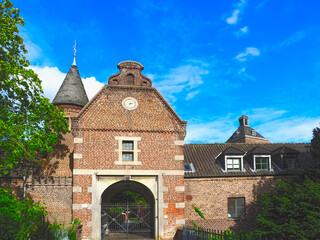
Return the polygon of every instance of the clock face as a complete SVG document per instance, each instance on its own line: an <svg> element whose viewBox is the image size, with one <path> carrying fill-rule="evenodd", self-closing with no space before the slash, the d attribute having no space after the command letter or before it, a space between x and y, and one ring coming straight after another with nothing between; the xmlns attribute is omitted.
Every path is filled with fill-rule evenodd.
<svg viewBox="0 0 320 240"><path fill-rule="evenodd" d="M123 107L129 110L133 110L137 108L138 107L138 103L137 100L131 97L126 97L128 98L125 98L122 102Z"/></svg>

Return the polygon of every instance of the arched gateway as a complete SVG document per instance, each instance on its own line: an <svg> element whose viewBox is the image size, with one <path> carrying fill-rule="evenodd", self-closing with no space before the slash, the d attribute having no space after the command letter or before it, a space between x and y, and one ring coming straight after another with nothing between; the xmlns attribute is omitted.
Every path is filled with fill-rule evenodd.
<svg viewBox="0 0 320 240"><path fill-rule="evenodd" d="M144 185L138 182L134 181L123 180L113 184L110 186L103 192L101 200L101 239L154 239L155 233L155 199L152 192Z"/></svg>

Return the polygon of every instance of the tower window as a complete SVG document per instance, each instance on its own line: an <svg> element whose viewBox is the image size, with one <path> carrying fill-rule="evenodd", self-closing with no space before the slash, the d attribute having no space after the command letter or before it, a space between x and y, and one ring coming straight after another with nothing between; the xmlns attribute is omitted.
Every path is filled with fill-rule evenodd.
<svg viewBox="0 0 320 240"><path fill-rule="evenodd" d="M128 74L127 77L126 81L127 79L127 84L129 85L133 85L134 83L134 76L132 74Z"/></svg>

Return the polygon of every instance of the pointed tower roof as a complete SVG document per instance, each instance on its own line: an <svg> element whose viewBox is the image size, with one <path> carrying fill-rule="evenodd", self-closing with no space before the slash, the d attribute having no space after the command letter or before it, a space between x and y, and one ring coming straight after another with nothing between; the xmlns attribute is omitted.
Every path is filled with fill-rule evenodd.
<svg viewBox="0 0 320 240"><path fill-rule="evenodd" d="M88 102L89 101L86 93L77 67L74 61L74 63L71 67L64 80L52 103L55 105L74 105L81 106L81 107L85 106Z"/></svg>

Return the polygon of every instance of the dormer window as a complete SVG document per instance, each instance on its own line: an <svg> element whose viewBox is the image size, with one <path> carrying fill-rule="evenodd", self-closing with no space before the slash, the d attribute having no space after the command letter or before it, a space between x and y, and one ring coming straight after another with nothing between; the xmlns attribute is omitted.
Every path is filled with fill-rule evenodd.
<svg viewBox="0 0 320 240"><path fill-rule="evenodd" d="M272 155L273 161L279 168L283 170L290 169L294 169L298 167L298 159L299 151L296 150L288 147L286 146L282 146L274 151Z"/></svg>
<svg viewBox="0 0 320 240"><path fill-rule="evenodd" d="M254 155L254 161L255 171L269 171L270 169L271 163L271 159L270 155Z"/></svg>
<svg viewBox="0 0 320 240"><path fill-rule="evenodd" d="M254 130L252 130L252 136L256 136L256 131Z"/></svg>
<svg viewBox="0 0 320 240"><path fill-rule="evenodd" d="M227 172L236 172L243 171L243 157L241 156L226 156L225 158L226 164L225 164Z"/></svg>
<svg viewBox="0 0 320 240"><path fill-rule="evenodd" d="M297 164L296 157L292 156L283 156L283 168L286 169L295 169Z"/></svg>
<svg viewBox="0 0 320 240"><path fill-rule="evenodd" d="M127 84L129 85L133 85L134 83L134 76L132 74L128 74L126 78Z"/></svg>

